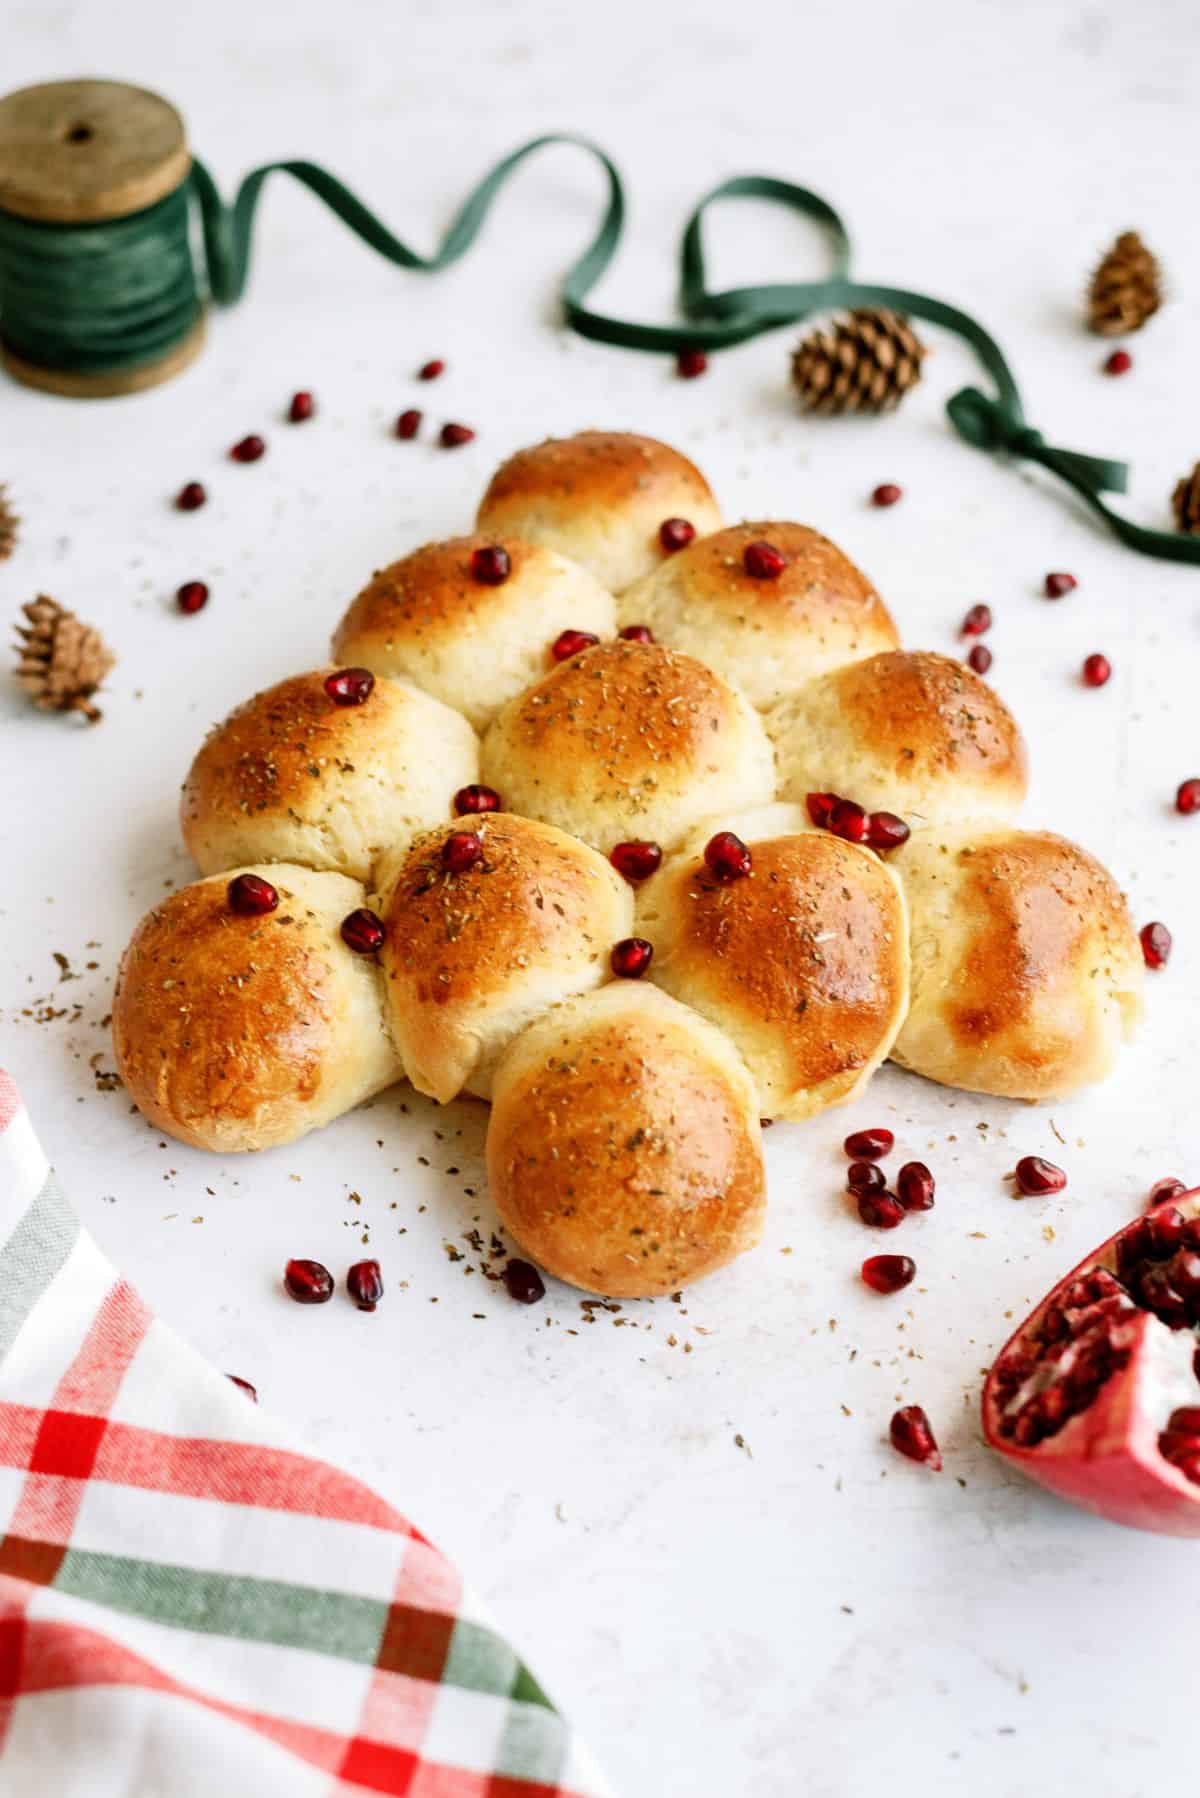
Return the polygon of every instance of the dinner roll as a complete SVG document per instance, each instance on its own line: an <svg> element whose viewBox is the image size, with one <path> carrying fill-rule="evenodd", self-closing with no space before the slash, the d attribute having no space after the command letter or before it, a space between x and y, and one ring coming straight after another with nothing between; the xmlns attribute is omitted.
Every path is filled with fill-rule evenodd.
<svg viewBox="0 0 1200 1798"><path fill-rule="evenodd" d="M667 519L684 518L702 535L719 528L722 519L706 479L689 459L663 442L630 433L586 431L565 439L551 439L513 454L497 471L479 505L478 530L506 538L509 534L551 547L586 567L609 591L617 593L657 567L666 555L658 532Z"/></svg>
<svg viewBox="0 0 1200 1798"><path fill-rule="evenodd" d="M759 1240L766 1206L760 1132L752 1084L729 1039L699 1016L649 984L619 981L554 1009L514 1040L497 1066L487 1148L490 1189L502 1220L522 1250L559 1279L618 1298L667 1294L725 1264Z"/></svg>
<svg viewBox="0 0 1200 1798"><path fill-rule="evenodd" d="M402 1077L400 1063L384 1020L382 982L374 959L353 954L339 936L342 919L365 903L362 886L345 876L282 863L237 871L257 875L278 893L278 906L260 915L242 915L230 901L231 871L196 882L171 894L142 920L123 956L113 1005L112 1030L118 1073L135 1104L155 1126L190 1145L225 1153L279 1146L323 1125Z"/></svg>
<svg viewBox="0 0 1200 1798"><path fill-rule="evenodd" d="M773 797L775 776L771 749L760 719L743 695L698 661L662 646L617 640L588 649L566 660L503 709L486 734L480 754L484 780L502 793L506 808L556 824L607 853L618 841L636 837L651 839L668 849L706 815L735 804L752 805Z"/></svg>
<svg viewBox="0 0 1200 1798"><path fill-rule="evenodd" d="M756 705L767 707L816 674L897 646L900 638L891 616L867 578L832 542L806 526L790 523L743 523L700 539L669 558L622 596L621 623L647 625L658 640L695 656L741 686ZM782 554L787 563L777 578L754 578L742 558L748 544L765 541Z"/></svg>
<svg viewBox="0 0 1200 1798"><path fill-rule="evenodd" d="M597 986L608 977L611 945L631 933L632 891L605 859L583 843L546 824L502 813L460 820L455 832L478 837L482 856L462 873L448 872L442 860L447 828L421 834L385 876L388 887L381 904L388 937L381 954L393 1033L407 1075L417 1089L445 1103L463 1089L489 1098L495 1060L514 1035L554 1002Z"/></svg>
<svg viewBox="0 0 1200 1798"><path fill-rule="evenodd" d="M1123 896L1107 870L1083 849L1050 833L1001 830L930 832L906 848L901 869L911 913L912 995L910 1010L892 1053L896 1062L946 1085L1022 1099L1054 1099L1104 1077L1112 1068L1121 1040L1130 1036L1139 1015L1143 960Z"/></svg>
<svg viewBox="0 0 1200 1798"><path fill-rule="evenodd" d="M895 650L846 665L812 680L772 710L765 721L776 747L781 797L803 804L807 792L833 791L871 810L890 809L913 823L949 824L981 816L1006 821L1017 813L1027 789L1027 758L1023 738L1011 713L992 687L959 662L932 652Z"/></svg>
<svg viewBox="0 0 1200 1798"><path fill-rule="evenodd" d="M711 820L713 830L731 828L750 848L753 865L750 876L722 883L705 867L702 839L690 844L639 890L636 930L654 945L651 979L728 1032L756 1081L758 1111L765 1117L799 1119L855 1097L890 1050L908 1007L908 914L899 880L873 852L811 828L801 807L771 806L756 814Z"/></svg>
<svg viewBox="0 0 1200 1798"><path fill-rule="evenodd" d="M616 631L614 598L590 573L550 548L511 537L497 538L479 534L427 545L379 572L353 602L334 634L332 654L339 663L364 665L378 675L405 677L483 728L504 702L533 682L548 666L549 646L565 627L611 637ZM502 551L483 566L494 570L507 556L508 574L496 582L473 574L473 552Z"/></svg>
<svg viewBox="0 0 1200 1798"><path fill-rule="evenodd" d="M428 695L390 680L372 679L362 704L338 704L325 689L331 668L294 676L253 697L211 732L193 763L183 789L180 821L187 846L205 874L254 861L291 861L368 880L378 852L451 815L453 793L478 779L477 740L467 720Z"/></svg>

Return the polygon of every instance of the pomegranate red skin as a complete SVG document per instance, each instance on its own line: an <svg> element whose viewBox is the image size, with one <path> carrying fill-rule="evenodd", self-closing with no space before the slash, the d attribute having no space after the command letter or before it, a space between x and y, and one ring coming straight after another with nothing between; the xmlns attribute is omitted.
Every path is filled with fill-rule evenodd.
<svg viewBox="0 0 1200 1798"><path fill-rule="evenodd" d="M1141 1221L1134 1219L1083 1260L1043 1299L997 1355L982 1394L982 1426L988 1444L1028 1476L1066 1501L1126 1527L1179 1537L1200 1538L1200 1486L1184 1477L1158 1451L1157 1442L1168 1421L1168 1407L1155 1396L1144 1342L1151 1325L1158 1323L1148 1312L1139 1312L1129 1323L1134 1343L1127 1368L1111 1377L1087 1409L1075 1416L1059 1434L1033 1448L1020 1448L998 1431L1001 1408L996 1367L1022 1341L1060 1293L1077 1277L1099 1266L1116 1272L1118 1242ZM1199 1187L1173 1201L1185 1218L1200 1217Z"/></svg>

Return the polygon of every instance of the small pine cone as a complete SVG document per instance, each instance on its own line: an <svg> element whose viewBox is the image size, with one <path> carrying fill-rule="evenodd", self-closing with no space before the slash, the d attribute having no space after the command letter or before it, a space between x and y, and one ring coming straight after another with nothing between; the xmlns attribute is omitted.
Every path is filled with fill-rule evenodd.
<svg viewBox="0 0 1200 1798"><path fill-rule="evenodd" d="M17 680L36 706L49 711L80 711L93 723L102 715L90 700L117 660L98 632L48 596L40 595L22 608L27 625L17 624Z"/></svg>
<svg viewBox="0 0 1200 1798"><path fill-rule="evenodd" d="M1172 496L1172 503L1178 530L1189 535L1200 535L1200 463L1197 463L1189 475L1178 480Z"/></svg>
<svg viewBox="0 0 1200 1798"><path fill-rule="evenodd" d="M8 500L6 487L0 483L0 562L9 558L16 547L19 521Z"/></svg>
<svg viewBox="0 0 1200 1798"><path fill-rule="evenodd" d="M1163 303L1161 272L1157 259L1147 248L1137 232L1127 230L1119 236L1097 266L1088 290L1088 322L1091 332L1104 336L1122 335L1141 328Z"/></svg>
<svg viewBox="0 0 1200 1798"><path fill-rule="evenodd" d="M857 412L880 413L894 409L905 393L921 379L921 363L927 351L902 315L883 309L857 309L825 330L818 329L800 342L792 357L792 377L803 410L823 415Z"/></svg>

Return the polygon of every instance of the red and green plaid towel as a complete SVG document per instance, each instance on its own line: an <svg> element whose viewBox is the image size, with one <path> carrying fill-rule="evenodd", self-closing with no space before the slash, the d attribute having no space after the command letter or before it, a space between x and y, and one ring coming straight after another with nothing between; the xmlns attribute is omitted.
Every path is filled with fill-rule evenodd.
<svg viewBox="0 0 1200 1798"><path fill-rule="evenodd" d="M12 1081L0 1070L0 1790L9 1798L255 1798L385 1793L417 1798L600 1798L606 1788L527 1668L482 1613L453 1566L405 1519L353 1478L288 1446L285 1434L238 1389L157 1321L96 1248L59 1192Z"/></svg>

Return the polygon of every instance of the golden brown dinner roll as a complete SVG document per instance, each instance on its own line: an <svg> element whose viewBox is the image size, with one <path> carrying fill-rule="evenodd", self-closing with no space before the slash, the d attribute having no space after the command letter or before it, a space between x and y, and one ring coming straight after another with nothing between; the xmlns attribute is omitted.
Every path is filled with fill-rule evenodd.
<svg viewBox="0 0 1200 1798"><path fill-rule="evenodd" d="M576 839L544 823L496 812L420 835L397 862L388 866L382 908L387 934L382 960L394 1037L409 1079L421 1091L445 1103L464 1088L487 1099L496 1058L515 1034L553 1003L601 984L608 977L611 946L631 932L632 891L602 856ZM467 856L444 850L448 837L478 839L478 858L457 873L451 869Z"/></svg>
<svg viewBox="0 0 1200 1798"><path fill-rule="evenodd" d="M771 749L760 719L743 695L699 662L662 646L617 640L588 649L559 664L531 689L509 702L486 733L481 752L483 779L501 793L508 809L551 822L606 852L624 838L649 838L669 849L704 816L735 804L753 805L773 798L775 775Z"/></svg>
<svg viewBox="0 0 1200 1798"><path fill-rule="evenodd" d="M655 569L667 554L658 535L665 520L686 518L699 536L719 528L722 519L705 478L690 460L663 442L629 433L586 431L565 439L551 439L513 454L496 472L479 507L478 530L505 538L510 535L549 546L583 565L614 594Z"/></svg>
<svg viewBox="0 0 1200 1798"><path fill-rule="evenodd" d="M265 883L279 898L274 908L251 916L237 910L230 872L196 882L170 895L141 921L123 957L113 1006L112 1029L118 1071L133 1101L155 1126L194 1146L226 1153L285 1144L326 1123L401 1077L400 1063L384 1020L382 984L375 960L352 953L339 936L342 920L365 902L362 886L344 876L280 863L236 871Z"/></svg>
<svg viewBox="0 0 1200 1798"><path fill-rule="evenodd" d="M1143 960L1123 896L1105 868L1084 850L1050 833L999 829L988 832L931 831L906 848L901 866L911 914L912 996L909 1013L892 1053L895 1061L946 1085L1022 1099L1053 1099L1105 1077L1139 1017Z"/></svg>
<svg viewBox="0 0 1200 1798"><path fill-rule="evenodd" d="M566 627L606 637L616 634L615 603L610 593L586 570L549 548L508 536L502 539L481 533L424 546L376 574L351 605L334 635L332 653L338 662L364 665L380 676L402 676L464 714L480 730L508 699L532 683L548 666L550 645Z"/></svg>
<svg viewBox="0 0 1200 1798"><path fill-rule="evenodd" d="M193 763L182 792L181 821L186 844L203 872L213 872L253 861L291 861L368 880L377 854L451 814L454 792L477 779L477 740L466 719L426 694L388 679L336 680L337 670L322 669L288 679L248 700L210 734ZM355 694L369 687L360 703L337 703L326 683Z"/></svg>
<svg viewBox="0 0 1200 1798"><path fill-rule="evenodd" d="M918 827L922 823L949 824L981 816L1007 820L1017 813L1027 788L1027 757L1020 730L1005 704L988 684L956 660L932 652L895 650L855 662L818 677L775 707L765 719L777 753L781 797L803 804L807 792L834 791L871 810L888 808Z"/></svg>
<svg viewBox="0 0 1200 1798"><path fill-rule="evenodd" d="M667 1294L725 1264L758 1241L766 1206L760 1132L752 1084L729 1039L696 1014L645 982L619 981L554 1009L516 1038L498 1064L487 1144L490 1189L501 1218L521 1249L560 1280L616 1297Z"/></svg>
<svg viewBox="0 0 1200 1798"><path fill-rule="evenodd" d="M695 656L741 687L758 707L767 707L816 674L897 646L900 638L892 618L868 579L832 542L804 525L781 522L750 522L720 530L673 555L622 596L621 624L646 624L659 641ZM743 560L748 546L765 542L778 551L785 565L775 578L755 578Z"/></svg>
<svg viewBox="0 0 1200 1798"><path fill-rule="evenodd" d="M896 876L873 852L812 829L802 808L776 805L751 814L711 820L712 831L731 828L750 848L754 868L746 878L722 882L709 872L703 857L703 832L639 891L636 930L654 945L650 978L727 1031L756 1081L758 1112L766 1117L799 1119L854 1097L891 1049L908 1005L908 917L903 894Z"/></svg>

